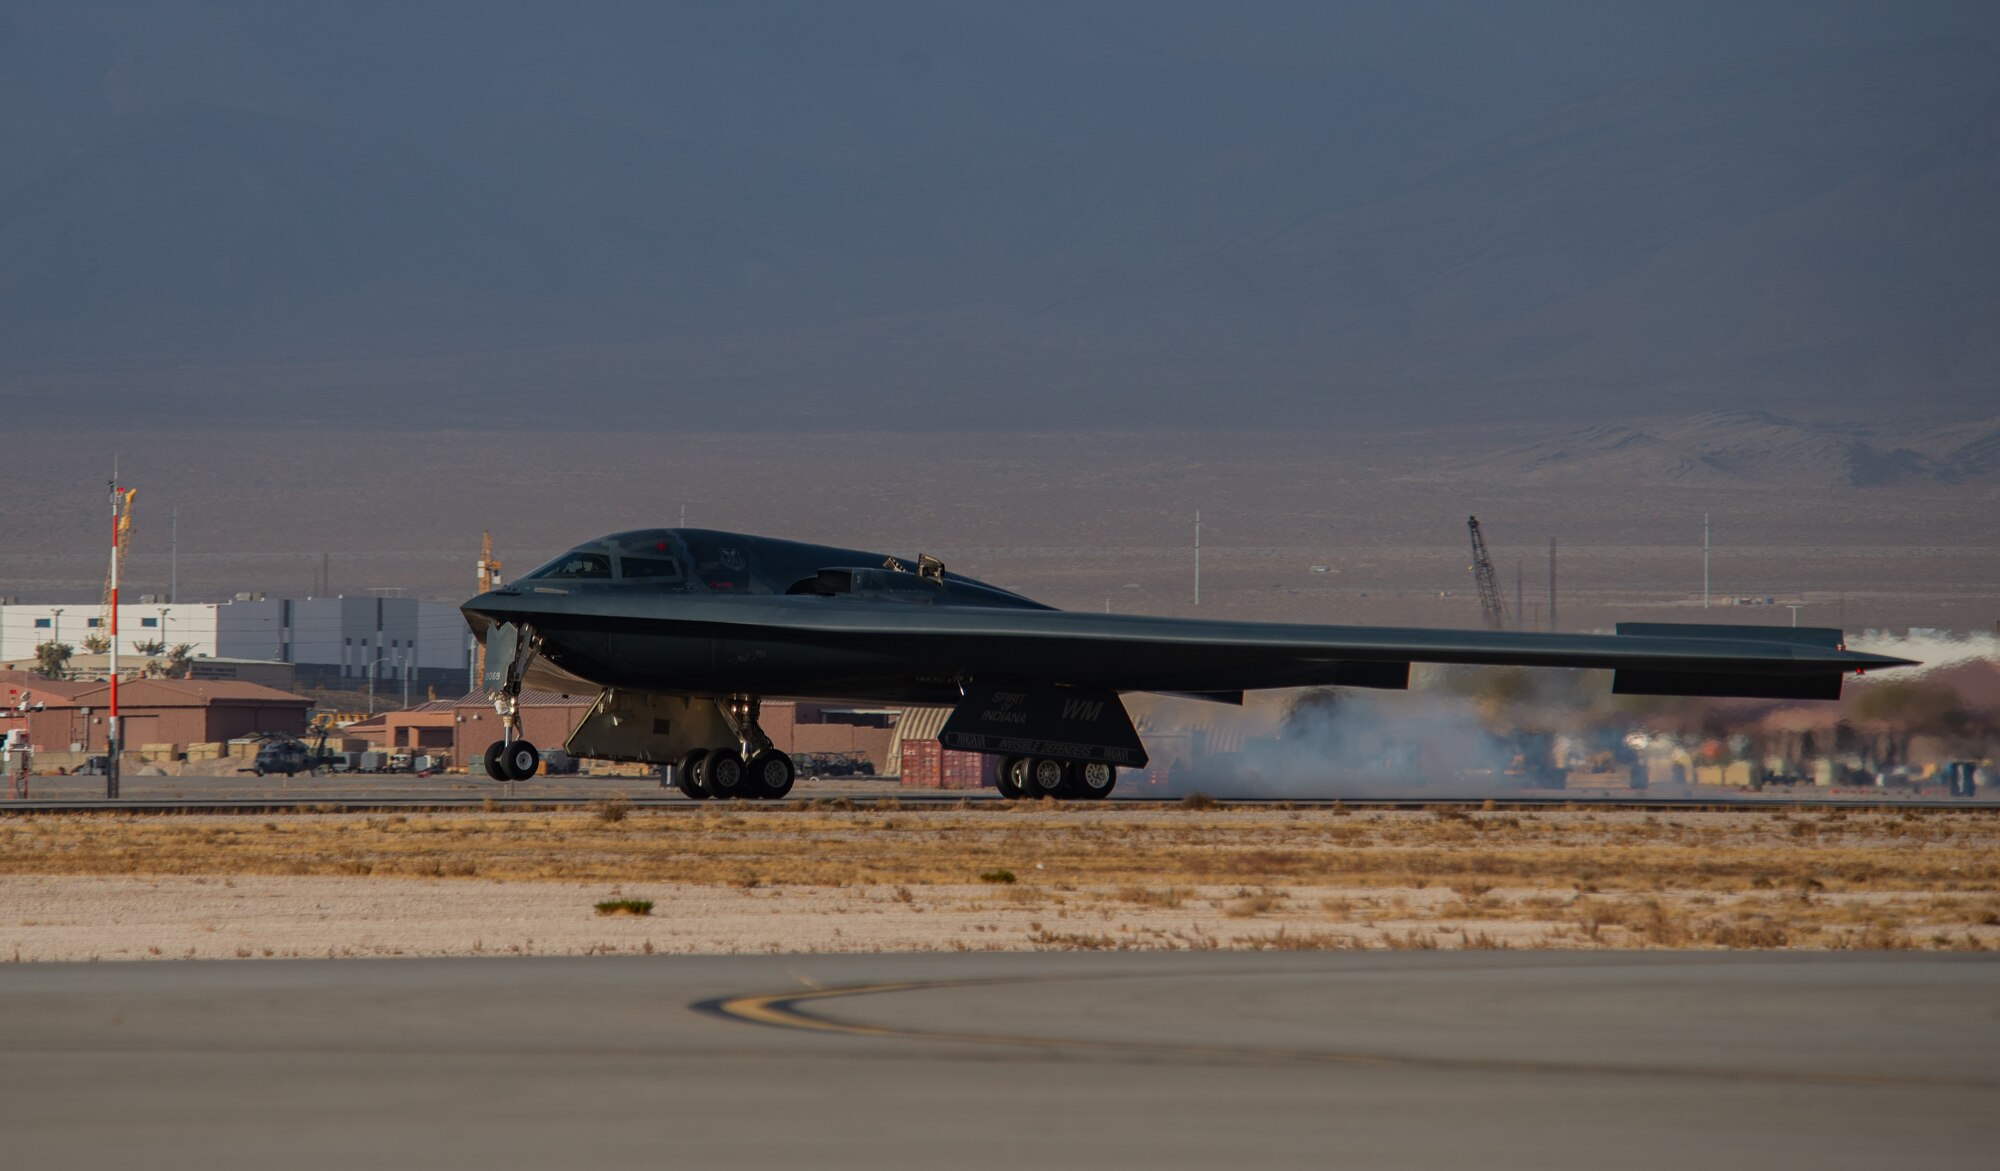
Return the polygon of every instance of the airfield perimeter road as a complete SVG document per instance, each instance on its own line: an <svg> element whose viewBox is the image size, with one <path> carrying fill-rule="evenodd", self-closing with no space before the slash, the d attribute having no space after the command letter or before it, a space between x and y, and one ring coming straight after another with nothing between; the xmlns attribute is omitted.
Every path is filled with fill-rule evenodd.
<svg viewBox="0 0 2000 1171"><path fill-rule="evenodd" d="M152 813L279 813L289 811L378 812L482 807L489 799L504 809L511 801L547 806L584 805L615 798L637 807L700 807L650 776L545 776L510 785L464 775L356 774L286 777L234 772L208 776L125 776L117 800L105 800L103 776L32 776L27 800L0 798L0 815L117 810ZM2000 792L1988 787L1975 798L1948 798L1942 789L1775 787L1757 793L1735 788L1664 786L1642 791L1623 789L1493 789L1439 784L1383 782L1360 790L1304 787L1254 796L1217 791L1228 800L1289 800L1299 804L1328 803L1409 807L1494 800L1499 804L1679 807L1782 805L1887 806L1897 808L1958 808L2000 805ZM1001 800L995 791L904 788L891 778L801 780L789 801L844 798L856 802L890 799L915 805ZM1175 801L1179 796L1153 795L1128 780L1114 801Z"/></svg>
<svg viewBox="0 0 2000 1171"><path fill-rule="evenodd" d="M2000 961L1979 955L1626 953L1335 953L674 957L24 965L0 967L0 1144L9 1167L706 1167L1031 1168L1048 1166L1549 1168L1992 1167L2000 1128Z"/></svg>

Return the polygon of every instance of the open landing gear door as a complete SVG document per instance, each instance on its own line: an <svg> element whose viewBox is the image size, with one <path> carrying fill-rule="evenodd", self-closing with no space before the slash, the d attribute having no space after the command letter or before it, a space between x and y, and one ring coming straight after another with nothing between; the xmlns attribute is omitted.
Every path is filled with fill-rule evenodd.
<svg viewBox="0 0 2000 1171"><path fill-rule="evenodd" d="M505 689L508 669L515 657L518 646L519 628L511 623L495 623L486 631L481 689L488 694L499 694Z"/></svg>
<svg viewBox="0 0 2000 1171"><path fill-rule="evenodd" d="M626 690L606 690L565 744L565 750L575 757L646 763L674 763L691 750L735 743L738 737L714 700Z"/></svg>
<svg viewBox="0 0 2000 1171"><path fill-rule="evenodd" d="M1063 688L1016 688L1003 685L977 685L970 687L939 735L944 748L1000 755L1038 757L1081 762L1100 762L1128 768L1144 768L1148 756L1117 693Z"/></svg>

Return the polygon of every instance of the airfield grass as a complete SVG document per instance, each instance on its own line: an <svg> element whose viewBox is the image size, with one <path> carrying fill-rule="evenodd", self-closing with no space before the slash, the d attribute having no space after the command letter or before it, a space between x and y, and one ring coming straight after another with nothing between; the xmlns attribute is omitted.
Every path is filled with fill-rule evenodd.
<svg viewBox="0 0 2000 1171"><path fill-rule="evenodd" d="M283 817L52 815L0 820L0 875L317 876L681 885L766 893L845 892L898 912L1027 917L1025 945L1043 948L1734 947L2000 948L2000 811L1417 811L984 803L960 808L903 808L892 801L865 808L739 804L668 810L477 812L403 816L312 814Z"/></svg>

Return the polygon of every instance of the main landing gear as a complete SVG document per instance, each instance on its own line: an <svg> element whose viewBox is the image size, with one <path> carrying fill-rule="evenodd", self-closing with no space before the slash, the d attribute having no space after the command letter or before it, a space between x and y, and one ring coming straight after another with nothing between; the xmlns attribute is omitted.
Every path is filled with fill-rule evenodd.
<svg viewBox="0 0 2000 1171"><path fill-rule="evenodd" d="M737 739L737 744L695 749L683 755L673 768L674 786L691 799L746 799L773 800L783 798L792 790L796 772L789 755L774 748L758 723L760 700L752 696L735 696L716 700L717 707Z"/></svg>
<svg viewBox="0 0 2000 1171"><path fill-rule="evenodd" d="M1057 799L1097 800L1109 797L1116 785L1116 767L1102 762L1076 762L1034 757L1009 757L1001 759L996 776L996 787L1003 797L1015 799L1047 797Z"/></svg>

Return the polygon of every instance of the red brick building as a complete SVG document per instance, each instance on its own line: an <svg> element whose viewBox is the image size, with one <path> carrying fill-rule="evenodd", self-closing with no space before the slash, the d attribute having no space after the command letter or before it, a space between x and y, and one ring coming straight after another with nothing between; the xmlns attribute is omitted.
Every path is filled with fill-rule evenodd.
<svg viewBox="0 0 2000 1171"><path fill-rule="evenodd" d="M132 750L148 744L188 744L226 741L259 733L301 735L306 729L313 699L246 682L137 679L120 682L120 713L124 721L124 747ZM108 682L58 683L37 679L25 687L44 708L27 715L30 742L37 751L102 751L106 748L110 698ZM9 682L10 689L25 685Z"/></svg>
<svg viewBox="0 0 2000 1171"><path fill-rule="evenodd" d="M519 700L522 737L545 751L562 746L596 701L596 697L566 696L550 692L524 691ZM502 723L491 701L481 693L474 693L456 701L447 701L451 714L451 761L454 769L481 769L487 747L502 736Z"/></svg>
<svg viewBox="0 0 2000 1171"><path fill-rule="evenodd" d="M341 727L342 737L365 740L376 751L412 750L419 752L449 753L453 750L457 739L457 722L460 700L434 700L409 709L384 713ZM454 763L464 763L459 757L453 756Z"/></svg>

